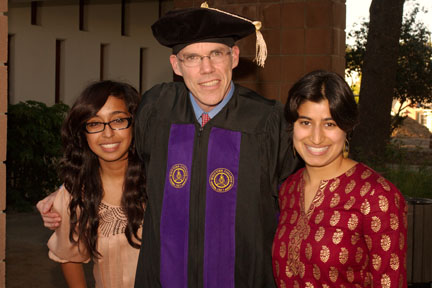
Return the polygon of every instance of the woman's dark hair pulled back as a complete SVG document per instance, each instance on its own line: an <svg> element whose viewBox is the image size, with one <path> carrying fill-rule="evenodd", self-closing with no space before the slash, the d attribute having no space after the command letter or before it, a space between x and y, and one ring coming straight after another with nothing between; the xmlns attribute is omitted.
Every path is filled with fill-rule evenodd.
<svg viewBox="0 0 432 288"><path fill-rule="evenodd" d="M358 121L358 111L354 96L350 88L344 79L338 74L333 72L322 70L316 70L305 75L293 85L289 92L284 111L285 117L288 122L288 129L292 134L293 126L299 116L297 111L301 105L307 101L318 103L324 100L328 100L331 116L338 126L350 136Z"/></svg>

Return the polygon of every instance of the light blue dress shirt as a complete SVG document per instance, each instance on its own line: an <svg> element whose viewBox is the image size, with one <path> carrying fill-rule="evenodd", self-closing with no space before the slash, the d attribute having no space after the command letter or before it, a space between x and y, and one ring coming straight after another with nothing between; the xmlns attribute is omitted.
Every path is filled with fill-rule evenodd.
<svg viewBox="0 0 432 288"><path fill-rule="evenodd" d="M229 101L231 99L234 92L234 83L231 81L230 89L226 97L215 107L209 112L208 113L202 110L197 103L191 92L189 92L189 96L192 104L195 115L199 123L201 123L201 116L203 113L207 113L211 119L217 115Z"/></svg>

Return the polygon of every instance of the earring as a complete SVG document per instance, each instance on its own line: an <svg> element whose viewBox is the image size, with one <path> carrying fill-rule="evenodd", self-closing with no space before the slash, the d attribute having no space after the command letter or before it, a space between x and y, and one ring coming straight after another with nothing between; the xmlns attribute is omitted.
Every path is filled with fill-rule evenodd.
<svg viewBox="0 0 432 288"><path fill-rule="evenodd" d="M348 139L345 139L345 142L343 148L343 158L348 158L349 154L349 143Z"/></svg>

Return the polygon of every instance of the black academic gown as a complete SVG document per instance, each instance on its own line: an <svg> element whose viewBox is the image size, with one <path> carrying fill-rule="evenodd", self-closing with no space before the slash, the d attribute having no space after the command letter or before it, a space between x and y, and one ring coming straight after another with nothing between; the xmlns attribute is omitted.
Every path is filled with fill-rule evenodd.
<svg viewBox="0 0 432 288"><path fill-rule="evenodd" d="M208 149L209 134L214 127L241 132L241 139L239 167L235 214L235 270L234 275L235 287L275 287L272 270L271 251L272 243L277 224L278 210L277 201L278 185L295 170L296 162L292 159L293 154L282 110L282 106L279 102L267 99L246 88L236 85L232 98L222 110L202 128L197 121L189 98L187 89L183 83L164 83L154 87L144 94L143 99L136 116L135 135L136 146L139 156L146 163L148 203L143 227L142 244L137 269L135 287L147 287L152 288L161 287L160 276L160 225L166 173L168 173L167 162L167 152L171 124L194 124L195 130L192 170L188 176L191 181L188 248L187 279L187 287L203 287L204 230L205 220L207 175L205 171Z"/></svg>

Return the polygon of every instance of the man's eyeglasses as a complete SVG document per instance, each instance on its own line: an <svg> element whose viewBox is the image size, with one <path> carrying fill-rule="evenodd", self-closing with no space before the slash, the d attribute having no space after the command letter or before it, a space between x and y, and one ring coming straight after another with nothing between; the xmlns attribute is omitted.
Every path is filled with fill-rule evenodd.
<svg viewBox="0 0 432 288"><path fill-rule="evenodd" d="M200 65L203 59L203 58L208 57L210 61L214 64L221 63L226 60L226 56L227 56L231 54L231 49L228 51L219 51L217 50L213 51L208 55L200 56L202 55L194 54L187 54L183 55L183 59L182 59L177 56L176 56L179 61L183 63L186 67L195 67Z"/></svg>
<svg viewBox="0 0 432 288"><path fill-rule="evenodd" d="M104 131L107 124L112 130L121 130L129 128L132 122L132 117L128 117L130 118L120 118L107 122L91 122L85 123L84 128L86 132L90 134L97 133Z"/></svg>

